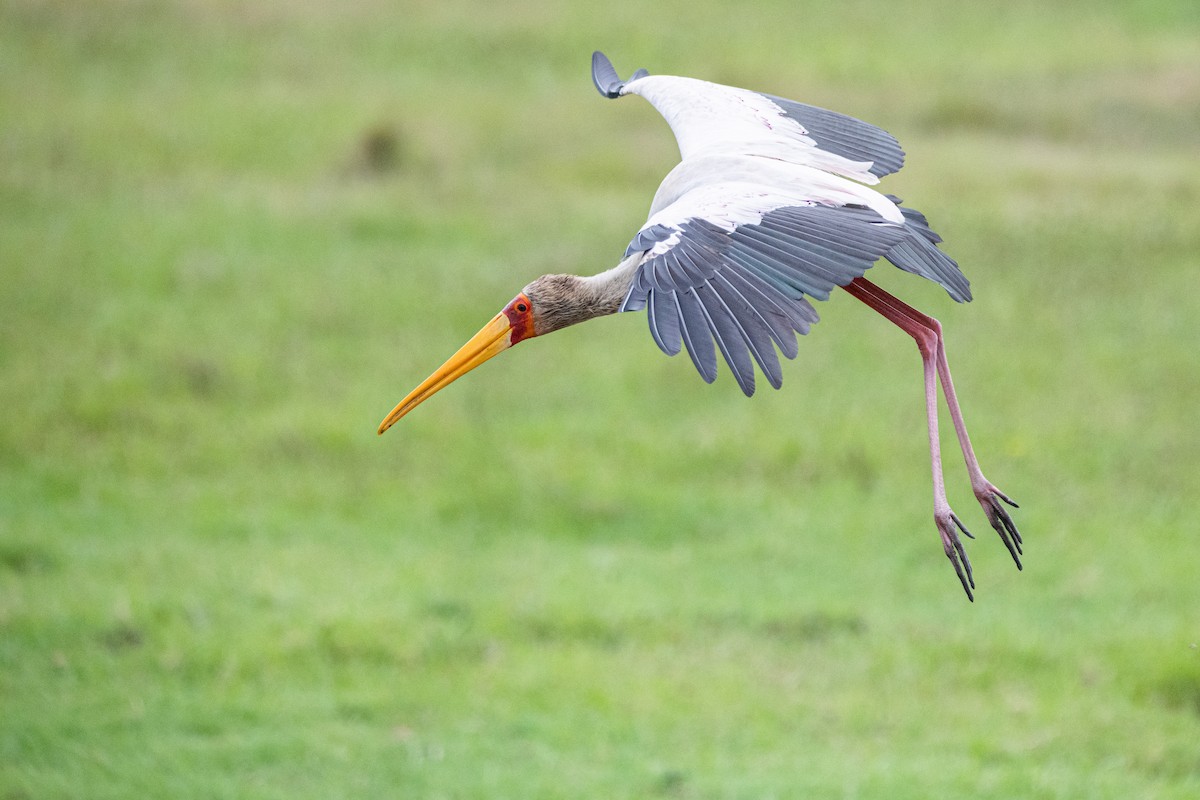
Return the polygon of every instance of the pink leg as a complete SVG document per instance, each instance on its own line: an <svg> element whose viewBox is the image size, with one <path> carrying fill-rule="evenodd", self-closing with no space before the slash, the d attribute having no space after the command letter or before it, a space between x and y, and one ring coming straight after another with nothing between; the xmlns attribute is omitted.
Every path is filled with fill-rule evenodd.
<svg viewBox="0 0 1200 800"><path fill-rule="evenodd" d="M985 512L990 523L1000 536L1018 568L1022 567L1020 560L1022 539L1016 526L1000 500L1016 508L1017 504L984 477L973 450L953 385L940 324L937 320L918 311L866 280L861 278L854 282L862 292L874 298L875 302L872 306L906 330L906 326L898 321L897 317L906 319L909 324L932 331L937 339L936 351L937 369L967 468L973 491ZM881 310L880 306L887 307L887 312Z"/></svg>
<svg viewBox="0 0 1200 800"><path fill-rule="evenodd" d="M932 318L928 318L936 325L939 333L937 350L938 370L943 390L968 471L973 492L981 505L990 523L997 532L1008 550L1018 569L1023 569L1020 559L1023 541L1018 529L1007 510L1001 504L1000 500L1014 508L1019 508L1018 504L1001 491L983 475L972 447L954 388L945 351L944 340L940 334L940 325Z"/></svg>
<svg viewBox="0 0 1200 800"><path fill-rule="evenodd" d="M931 461L933 465L935 521L941 533L946 553L954 565L970 598L972 584L970 567L951 522L967 535L971 535L950 509L946 500L940 461L936 415L936 388L932 377L936 368L968 470L973 490L988 518L1020 569L1021 536L1007 511L1000 504L1000 499L1016 507L1014 503L983 476L972 448L954 389L946 356L940 323L935 319L919 312L863 278L858 278L844 288L851 294L887 318L915 339L921 352L924 367L927 411L930 428ZM965 566L965 580L956 555L960 556Z"/></svg>

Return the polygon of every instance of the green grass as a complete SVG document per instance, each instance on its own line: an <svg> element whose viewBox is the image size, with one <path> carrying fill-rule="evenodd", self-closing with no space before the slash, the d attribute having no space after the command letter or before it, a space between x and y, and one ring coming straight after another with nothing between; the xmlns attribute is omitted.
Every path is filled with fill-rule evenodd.
<svg viewBox="0 0 1200 800"><path fill-rule="evenodd" d="M602 4L123 2L0 2L0 798L238 797L603 798L1193 798L1200 790L1200 539L1197 532L1200 264L1200 21L1190 0L1117 3L759 3L735 13L727 3ZM610 318L523 345L441 394L380 440L378 419L530 279L546 271L596 272L614 264L677 153L665 124L641 101L603 102L588 83L588 55L605 48L619 68L702 76L839 108L888 127L908 149L908 167L884 185L927 213L973 281L977 301L957 307L938 288L880 268L877 279L943 320L959 390L987 476L1020 501L1028 567L1019 574L980 515L947 435L951 503L980 537L969 545L980 589L974 606L964 601L931 524L919 363L911 341L845 295L829 302L779 391L744 400L727 373L707 388L685 360L661 357L638 314Z"/></svg>

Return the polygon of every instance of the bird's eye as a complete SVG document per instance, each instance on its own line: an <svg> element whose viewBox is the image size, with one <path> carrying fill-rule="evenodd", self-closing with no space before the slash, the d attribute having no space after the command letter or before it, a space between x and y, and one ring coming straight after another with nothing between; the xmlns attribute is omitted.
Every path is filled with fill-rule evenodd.
<svg viewBox="0 0 1200 800"><path fill-rule="evenodd" d="M518 312L524 314L529 310L528 304L524 302L519 302L515 307Z"/></svg>

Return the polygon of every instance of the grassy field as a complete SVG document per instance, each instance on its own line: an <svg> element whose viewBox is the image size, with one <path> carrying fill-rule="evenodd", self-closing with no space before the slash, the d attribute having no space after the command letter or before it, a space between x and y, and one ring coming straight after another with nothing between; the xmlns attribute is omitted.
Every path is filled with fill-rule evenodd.
<svg viewBox="0 0 1200 800"><path fill-rule="evenodd" d="M1200 20L1193 0L981 4L763 1L734 12L728 2L474 3L0 0L0 764L0 798L943 798L1192 798L1200 795L1200 368ZM919 362L911 340L847 296L834 297L777 391L744 400L728 373L706 387L685 359L660 355L640 315L619 315L520 346L429 402L381 439L374 428L386 412L533 277L548 271L595 272L614 264L678 153L665 123L641 100L603 101L589 84L589 53L600 47L621 69L695 75L838 108L881 124L901 138L910 160L884 187L927 213L973 282L977 301L957 307L938 288L885 267L871 277L942 319L971 431L988 477L1020 502L1028 565L1018 574L975 505L946 428L950 501L973 530L978 602L966 603L932 527Z"/></svg>

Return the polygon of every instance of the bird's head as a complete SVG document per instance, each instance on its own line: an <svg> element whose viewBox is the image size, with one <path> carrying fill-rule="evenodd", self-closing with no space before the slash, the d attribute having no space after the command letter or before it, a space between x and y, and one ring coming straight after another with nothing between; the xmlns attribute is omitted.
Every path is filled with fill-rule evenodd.
<svg viewBox="0 0 1200 800"><path fill-rule="evenodd" d="M616 307L610 303L600 303L595 293L589 290L586 280L574 275L545 275L529 284L448 360L398 404L379 426L380 435L426 399L468 372L521 341L548 333L595 316L615 311Z"/></svg>

